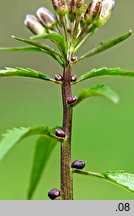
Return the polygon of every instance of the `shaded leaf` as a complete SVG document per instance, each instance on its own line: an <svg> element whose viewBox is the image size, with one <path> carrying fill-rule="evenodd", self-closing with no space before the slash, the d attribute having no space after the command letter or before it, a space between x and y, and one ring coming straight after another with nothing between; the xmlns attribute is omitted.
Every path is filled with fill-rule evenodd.
<svg viewBox="0 0 134 216"><path fill-rule="evenodd" d="M129 37L131 36L132 32L131 30L126 34L112 40L104 42L102 42L99 44L94 48L87 53L82 56L75 61L73 62L75 63L85 58L87 58L93 56L102 52L116 45L125 40Z"/></svg>
<svg viewBox="0 0 134 216"><path fill-rule="evenodd" d="M66 49L66 45L64 36L61 35L57 33L46 33L44 34L36 35L31 37L31 39L49 39L54 42L63 54L65 58L67 56Z"/></svg>
<svg viewBox="0 0 134 216"><path fill-rule="evenodd" d="M123 171L106 171L108 172L103 172L103 176L104 175L106 180L108 180L108 181L116 184L117 185L121 186L123 188L128 190L129 191L134 193L134 174L130 173L126 173Z"/></svg>
<svg viewBox="0 0 134 216"><path fill-rule="evenodd" d="M36 188L42 175L44 169L51 154L53 150L56 145L57 141L52 139L53 138L42 136L44 137L40 137L37 141L36 147L35 149L34 158L33 162L31 175L30 179L30 183L28 193L28 199L31 199Z"/></svg>
<svg viewBox="0 0 134 216"><path fill-rule="evenodd" d="M46 126L39 126L41 127L29 128L31 127L26 128L20 127L22 128L16 128L9 130L4 134L3 133L3 138L0 143L0 160L2 160L13 147L19 142L23 139L29 136L34 135L44 135L53 138L55 140L62 140L60 139L54 135L53 134L53 129L51 129Z"/></svg>
<svg viewBox="0 0 134 216"><path fill-rule="evenodd" d="M134 77L134 72L130 72L125 70L123 70L119 68L110 68L102 67L104 68L97 69L93 69L90 71L80 76L79 79L73 84L78 83L85 80L93 77L104 76L123 76L130 77Z"/></svg>
<svg viewBox="0 0 134 216"><path fill-rule="evenodd" d="M26 69L18 67L14 68L11 68L7 67L3 70L0 70L0 78L4 77L17 76L27 77L40 79L49 81L54 82L56 81L50 78L46 75L38 71L36 71L32 69L28 68Z"/></svg>
<svg viewBox="0 0 134 216"><path fill-rule="evenodd" d="M62 55L61 55L56 51L50 47L39 42L32 40L27 40L29 39L20 38L15 36L11 36L14 38L19 41L32 45L41 49L47 54L54 58L57 62L58 61L59 64L63 66L64 65L64 61Z"/></svg>
<svg viewBox="0 0 134 216"><path fill-rule="evenodd" d="M79 94L77 98L77 101L73 104L71 105L74 106L75 106L82 101L87 98L93 96L103 96L107 98L113 102L114 103L118 103L119 99L118 95L109 87L103 84L100 84L96 86L91 88L86 89L82 89Z"/></svg>

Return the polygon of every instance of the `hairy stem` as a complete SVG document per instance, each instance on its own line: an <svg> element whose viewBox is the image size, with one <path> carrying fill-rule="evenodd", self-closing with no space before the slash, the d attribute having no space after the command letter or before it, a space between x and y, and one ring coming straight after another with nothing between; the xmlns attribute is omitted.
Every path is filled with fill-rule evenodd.
<svg viewBox="0 0 134 216"><path fill-rule="evenodd" d="M66 135L65 141L61 143L61 196L62 200L72 200L73 198L73 185L72 174L70 166L71 158L71 138L72 120L72 109L70 109L67 103L67 99L71 96L71 86L70 82L71 72L71 66L69 62L68 64L64 70L63 75L62 93L63 105L63 129Z"/></svg>

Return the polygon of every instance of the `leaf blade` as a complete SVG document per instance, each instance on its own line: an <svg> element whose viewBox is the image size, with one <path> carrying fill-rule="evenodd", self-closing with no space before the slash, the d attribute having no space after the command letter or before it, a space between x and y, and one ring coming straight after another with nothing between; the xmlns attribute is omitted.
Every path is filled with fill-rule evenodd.
<svg viewBox="0 0 134 216"><path fill-rule="evenodd" d="M128 33L114 39L109 41L103 42L102 42L99 44L94 48L87 53L82 56L75 61L73 62L75 63L86 58L91 57L100 53L110 48L111 48L116 45L130 37L132 33L131 29Z"/></svg>
<svg viewBox="0 0 134 216"><path fill-rule="evenodd" d="M39 126L41 127L37 127L33 128L31 127L25 128L23 127L19 128L15 128L11 130L8 130L3 136L3 138L0 143L0 162L16 144L25 138L34 135L44 135L53 138L55 140L61 140L54 136L53 133L53 129L49 128L46 126Z"/></svg>
<svg viewBox="0 0 134 216"><path fill-rule="evenodd" d="M27 39L21 38L14 36L12 36L13 38L24 43L26 43L39 48L43 50L44 52L45 50L45 53L49 55L53 58L62 66L64 65L64 60L62 56L63 55L61 55L56 51L50 47L39 42L33 40L29 40Z"/></svg>
<svg viewBox="0 0 134 216"><path fill-rule="evenodd" d="M97 69L93 69L80 76L77 82L73 83L75 84L80 82L94 77L105 76L121 76L130 77L134 77L134 72L120 69L121 68L112 68L102 67L104 68Z"/></svg>
<svg viewBox="0 0 134 216"><path fill-rule="evenodd" d="M103 96L107 98L112 101L112 102L116 104L117 102L118 104L119 99L118 94L117 96L116 92L113 91L110 87L103 84L101 86L100 84L96 86L91 88L86 89L82 89L79 93L78 98L77 96L77 101L73 104L71 105L74 106L75 106L85 99L92 96Z"/></svg>
<svg viewBox="0 0 134 216"><path fill-rule="evenodd" d="M4 70L0 70L0 78L14 76L27 77L31 78L35 78L44 80L54 82L56 81L52 79L46 75L38 71L32 70L34 69L26 68L27 69L19 67L13 68L6 67Z"/></svg>
<svg viewBox="0 0 134 216"><path fill-rule="evenodd" d="M82 175L87 176L91 176L99 178L105 181L107 181L128 191L134 193L134 174L132 173L127 173L122 170L112 171L106 171L102 173L96 173L96 172L81 170L75 169L74 168L73 173Z"/></svg>
<svg viewBox="0 0 134 216"><path fill-rule="evenodd" d="M119 186L129 191L129 192L133 192L134 194L134 174L130 173L127 173L123 171L106 171L108 172L103 172L104 177L105 175L105 180L106 180Z"/></svg>
<svg viewBox="0 0 134 216"><path fill-rule="evenodd" d="M44 51L40 48L32 46L25 46L21 47L0 47L0 51L37 51L42 52Z"/></svg>
<svg viewBox="0 0 134 216"><path fill-rule="evenodd" d="M57 46L60 50L60 52L61 50L63 54L66 59L67 54L66 49L66 45L64 36L61 35L57 33L46 33L44 34L36 35L31 37L31 39L49 39L57 45Z"/></svg>
<svg viewBox="0 0 134 216"><path fill-rule="evenodd" d="M37 141L35 151L33 163L32 168L32 170L30 178L30 182L28 192L28 199L31 199L42 175L44 169L46 165L50 155L55 147L57 142L48 137L40 137Z"/></svg>

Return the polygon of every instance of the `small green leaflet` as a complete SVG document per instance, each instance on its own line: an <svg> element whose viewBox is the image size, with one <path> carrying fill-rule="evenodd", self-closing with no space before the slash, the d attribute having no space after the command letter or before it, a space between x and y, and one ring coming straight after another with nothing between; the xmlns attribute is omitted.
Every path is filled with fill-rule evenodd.
<svg viewBox="0 0 134 216"><path fill-rule="evenodd" d="M130 37L132 33L131 29L128 33L121 36L112 40L104 42L102 42L99 44L94 48L87 53L82 56L75 61L73 62L75 63L79 61L85 59L83 58L87 58L93 56L102 52L116 45Z"/></svg>
<svg viewBox="0 0 134 216"><path fill-rule="evenodd" d="M108 172L103 172L103 174L105 177L105 179L122 187L123 188L128 190L129 191L134 193L134 174L130 173L126 173L123 171L106 171Z"/></svg>
<svg viewBox="0 0 134 216"><path fill-rule="evenodd" d="M54 82L56 81L50 78L46 75L38 71L36 71L32 69L28 68L26 69L18 67L14 68L11 68L7 67L3 70L0 70L0 78L5 77L16 76L27 77L40 79L49 81Z"/></svg>
<svg viewBox="0 0 134 216"><path fill-rule="evenodd" d="M117 102L118 104L119 98L118 96L110 87L103 84L98 84L97 86L90 88L86 89L82 89L79 94L77 98L77 101L73 104L71 105L74 106L75 106L85 99L92 96L103 96L109 99L114 103L116 104Z"/></svg>
<svg viewBox="0 0 134 216"><path fill-rule="evenodd" d="M19 41L32 45L38 48L43 49L41 50L46 52L45 53L49 55L55 59L57 62L58 60L58 63L62 66L64 65L64 61L62 55L50 47L39 42L33 40L29 40L27 39L21 38L14 36L12 36L13 38Z"/></svg>
<svg viewBox="0 0 134 216"><path fill-rule="evenodd" d="M68 56L67 55L66 50L66 45L64 36L61 35L57 33L43 33L45 34L36 35L31 37L31 39L49 39L56 44L60 51L63 53L64 57Z"/></svg>
<svg viewBox="0 0 134 216"><path fill-rule="evenodd" d="M19 142L23 139L29 136L34 135L44 135L53 138L54 140L58 140L58 137L55 137L55 135L53 135L53 129L51 129L46 126L39 126L41 127L29 128L31 127L26 128L20 127L22 128L15 128L11 130L8 130L4 135L3 133L3 138L0 143L0 160L2 160L13 147Z"/></svg>
<svg viewBox="0 0 134 216"><path fill-rule="evenodd" d="M56 145L57 141L52 139L53 138L42 136L37 141L35 150L33 163L32 167L32 171L31 174L29 187L28 194L28 199L31 199L36 188L42 175L44 169L51 154L53 150ZM47 180L47 176L46 174L46 178Z"/></svg>
<svg viewBox="0 0 134 216"><path fill-rule="evenodd" d="M75 84L85 80L89 79L93 77L104 76L119 76L130 77L134 77L134 72L123 70L119 68L110 68L102 67L104 68L97 69L93 69L85 73L79 77L78 81L73 84Z"/></svg>

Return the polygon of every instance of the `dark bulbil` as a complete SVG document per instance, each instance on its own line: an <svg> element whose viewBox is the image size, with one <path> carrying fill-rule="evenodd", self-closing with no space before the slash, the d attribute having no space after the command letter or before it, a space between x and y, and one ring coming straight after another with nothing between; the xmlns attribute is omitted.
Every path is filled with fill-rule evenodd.
<svg viewBox="0 0 134 216"><path fill-rule="evenodd" d="M76 75L72 75L71 78L71 82L76 82L77 80L77 76Z"/></svg>
<svg viewBox="0 0 134 216"><path fill-rule="evenodd" d="M77 101L77 97L76 96L72 96L67 99L67 103L70 105L76 102Z"/></svg>
<svg viewBox="0 0 134 216"><path fill-rule="evenodd" d="M85 161L81 160L75 160L71 165L72 168L79 169L83 169L85 166Z"/></svg>
<svg viewBox="0 0 134 216"><path fill-rule="evenodd" d="M54 200L58 197L60 196L60 191L56 189L53 189L48 192L48 197L53 200Z"/></svg>
<svg viewBox="0 0 134 216"><path fill-rule="evenodd" d="M60 129L56 129L55 133L56 135L57 136L63 138L65 137L65 132L64 131Z"/></svg>
<svg viewBox="0 0 134 216"><path fill-rule="evenodd" d="M59 74L56 74L55 76L55 80L58 81L62 81L63 80L63 76Z"/></svg>

